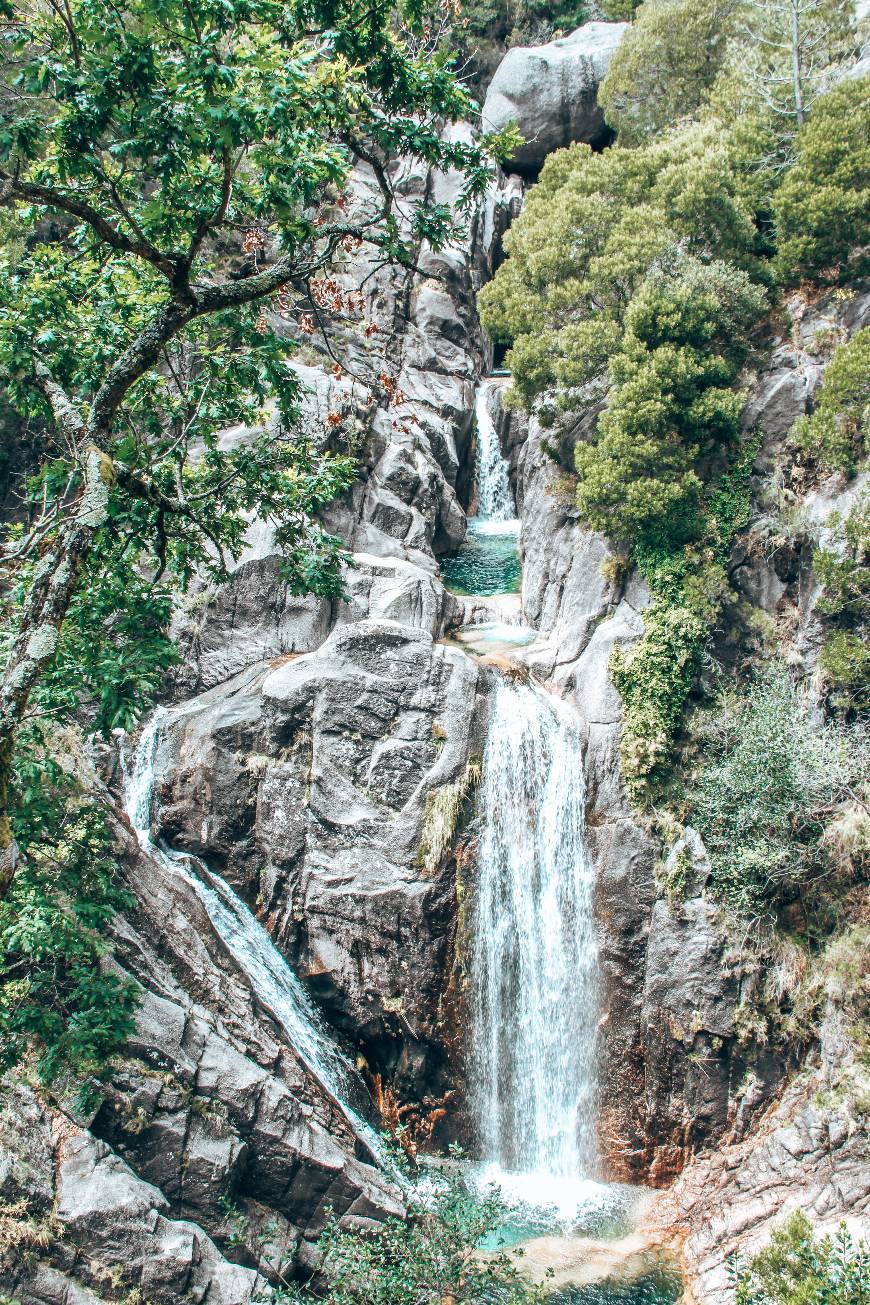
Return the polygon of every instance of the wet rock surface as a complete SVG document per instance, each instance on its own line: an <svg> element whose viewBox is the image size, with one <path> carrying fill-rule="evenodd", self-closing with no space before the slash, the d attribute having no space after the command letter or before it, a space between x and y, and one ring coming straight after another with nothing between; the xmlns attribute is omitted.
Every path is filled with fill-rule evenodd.
<svg viewBox="0 0 870 1305"><path fill-rule="evenodd" d="M448 877L428 872L420 862L428 811L437 791L461 779L471 759L481 751L483 726L476 664L457 649L435 643L427 632L387 621L364 620L338 627L317 653L294 658L189 704L169 726L158 764L156 827L174 846L200 855L261 908L273 938L288 954L336 1025L351 1033L377 1071L395 1076L403 1092L415 1099L437 1084L439 1008L455 911L455 887Z"/></svg>

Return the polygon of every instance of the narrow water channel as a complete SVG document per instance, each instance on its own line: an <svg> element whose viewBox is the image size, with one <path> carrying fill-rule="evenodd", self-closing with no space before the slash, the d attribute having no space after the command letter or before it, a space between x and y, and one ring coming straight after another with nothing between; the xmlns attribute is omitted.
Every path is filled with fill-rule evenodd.
<svg viewBox="0 0 870 1305"><path fill-rule="evenodd" d="M518 544L520 525L510 484L507 464L503 456L491 408L502 380L485 379L480 382L475 401L475 493L477 513L469 519L467 536L459 550L440 559L444 584L452 591L461 595L487 597L498 594L511 594L519 592L521 572Z"/></svg>

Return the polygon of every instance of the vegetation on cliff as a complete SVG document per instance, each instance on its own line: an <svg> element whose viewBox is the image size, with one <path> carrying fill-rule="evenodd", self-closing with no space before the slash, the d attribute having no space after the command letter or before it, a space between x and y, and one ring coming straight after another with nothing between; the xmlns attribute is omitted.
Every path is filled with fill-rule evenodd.
<svg viewBox="0 0 870 1305"><path fill-rule="evenodd" d="M800 1211L796 1211L783 1226L775 1230L769 1246L752 1257L747 1265L733 1265L736 1305L863 1305L867 1298L870 1275L870 1254L863 1240L856 1241L843 1223L834 1234L815 1238L808 1218Z"/></svg>
<svg viewBox="0 0 870 1305"><path fill-rule="evenodd" d="M574 440L578 508L584 520L623 545L647 579L654 599L642 641L627 653L615 653L613 674L626 708L622 755L624 777L637 801L648 800L666 778L684 707L728 593L725 568L735 531L746 524L755 435L741 431L747 366L758 359L769 314L781 290L809 277L822 287L860 274L868 237L866 202L870 181L868 78L831 83L831 61L844 61L855 47L850 8L842 3L801 5L803 28L794 38L778 3L715 6L680 17L677 0L647 0L612 63L601 97L620 133L616 145L600 155L581 145L551 156L505 244L510 257L480 296L482 319L495 339L509 346L513 402L534 409L543 425L559 424L563 446L580 418L603 407L590 436ZM863 332L836 356L815 413L795 429L792 439L824 466L853 474L863 459L867 396ZM793 38L817 50L798 79L781 88L772 52L763 70L750 36L760 30L772 49L779 29L784 50ZM849 629L833 637L825 657L832 679L853 685L862 673L855 635ZM712 24L716 37L702 46L696 24Z"/></svg>
<svg viewBox="0 0 870 1305"><path fill-rule="evenodd" d="M45 432L39 465L23 486L3 546L3 666L0 672L0 895L7 924L3 978L27 1004L49 990L57 1017L85 1021L90 999L80 980L88 963L93 974L110 893L68 828L43 814L34 825L26 796L40 783L62 811L65 797L51 759L57 728L72 720L107 732L136 720L174 654L164 632L171 599L196 573L221 580L239 556L252 512L273 528L292 593L341 594L341 544L318 525L318 512L350 483L353 469L341 443L341 415L327 421L315 447L297 428L299 380L287 364L324 312L364 330L365 292L341 280L342 257L364 247L373 262L412 265L421 240L438 249L461 228L467 208L482 192L497 139L471 144L445 138L441 125L468 116L471 102L437 48L450 15L410 0L397 13L352 0L294 4L136 1L117 10L85 0L48 8L2 0L3 88L0 98L0 197L5 208L0 276L0 369L8 380L7 399L23 426ZM396 207L395 160L459 170L464 182L455 212L422 194ZM34 939L47 901L59 938L70 921L89 926L91 941L41 954ZM51 1066L64 1042L34 1016L28 1028ZM367 160L375 183L371 193L348 194L348 177L355 158ZM124 1029L125 999L107 1003L103 1052ZM5 1025L7 1060L20 1052L26 1023L19 1008L18 1026ZM218 432L242 422L254 432L247 442L223 441ZM373 366L369 382L389 399L396 381ZM66 973L44 987L44 975L59 965Z"/></svg>
<svg viewBox="0 0 870 1305"><path fill-rule="evenodd" d="M857 40L852 5L838 0L737 0L701 6L677 0L644 0L599 92L617 141L602 154L579 145L550 156L505 244L509 257L480 296L482 318L513 368L512 403L530 410L548 433L541 446L558 463L573 457L579 518L616 544L615 582L632 563L651 592L641 639L612 653L610 672L623 701L621 771L631 797L665 832L689 823L702 835L708 857L702 872L678 861L668 894L702 893L716 902L741 975L736 1037L748 1059L770 1047L785 1059L814 1045L826 1016L846 1033L838 1103L854 1119L867 1109L866 981L860 974L870 829L866 768L868 511L856 479L867 467L868 374L867 331L838 326L803 339L800 316L821 301L841 323L866 271L870 185L870 78L852 75ZM777 442L752 427L746 402L772 341L827 365L806 414ZM789 619L760 612L731 583L743 555L791 548L803 581L797 625L813 612L811 648L792 646ZM829 495L847 493L844 511L801 523L800 502L830 476ZM749 534L760 513L768 524Z"/></svg>

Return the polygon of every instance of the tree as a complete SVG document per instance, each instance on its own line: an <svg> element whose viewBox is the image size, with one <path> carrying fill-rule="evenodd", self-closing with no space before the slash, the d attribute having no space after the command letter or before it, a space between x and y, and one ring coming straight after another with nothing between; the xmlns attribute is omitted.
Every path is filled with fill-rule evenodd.
<svg viewBox="0 0 870 1305"><path fill-rule="evenodd" d="M623 144L636 144L681 119L695 113L705 102L723 64L742 0L717 0L700 6L695 0L648 0L639 9L637 19L614 55L598 95L609 125L615 127Z"/></svg>
<svg viewBox="0 0 870 1305"><path fill-rule="evenodd" d="M728 446L736 439L743 396L731 389L746 351L749 329L762 314L766 295L744 272L717 261L708 264L690 257L676 257L652 270L632 299L625 316L625 332L619 351L610 359L610 397L591 442L577 444L574 462L580 478L577 499L582 516L595 528L627 541L678 546L699 533L698 510L702 483L695 469L700 456Z"/></svg>
<svg viewBox="0 0 870 1305"><path fill-rule="evenodd" d="M675 248L704 260L726 258L756 274L759 268L754 252L758 237L751 209L744 203L730 158L728 138L713 124L695 125L633 150L617 146L600 153L578 144L547 159L536 187L530 192L522 214L504 239L509 258L479 296L482 323L495 339L510 344L515 398L528 407L545 391L558 385L563 406L570 408L582 386L606 371L607 359L617 348L630 299L655 263Z"/></svg>
<svg viewBox="0 0 870 1305"><path fill-rule="evenodd" d="M411 268L422 241L443 245L484 185L496 139L477 147L444 139L438 124L469 115L470 101L430 42L421 0L405 0L397 16L364 0L132 0L121 7L85 0L36 5L24 0L1 0L5 65L0 101L0 200L17 214L0 273L0 369L10 378L9 397L23 419L48 425L47 458L32 482L25 526L6 543L8 651L0 680L0 896L13 880L19 853L10 811L17 736L30 711L47 708L52 667L67 665L66 696L82 662L95 675L95 649L106 651L138 593L165 597L166 583L184 586L198 567L220 577L240 550L251 511L273 522L292 588L330 595L340 593L340 546L316 524L317 511L351 480L349 460L311 447L293 432L297 384L285 361L321 312L360 314L365 296L337 279L336 264L344 252L366 246L374 262L396 260ZM396 161L401 158L464 173L458 216L424 198L396 200ZM245 445L225 448L217 434L226 424L257 421L273 399L279 420ZM357 158L372 172L375 198L349 199L346 180ZM142 695L134 684L132 697L102 716L103 725L124 723ZM143 684L152 684L162 656L145 639Z"/></svg>
<svg viewBox="0 0 870 1305"><path fill-rule="evenodd" d="M769 1246L754 1255L746 1266L734 1264L732 1269L737 1305L867 1305L870 1255L864 1242L860 1240L856 1243L843 1222L834 1235L816 1238L807 1217L798 1210L773 1232Z"/></svg>
<svg viewBox="0 0 870 1305"><path fill-rule="evenodd" d="M852 56L855 49L853 0L748 0L744 20L740 26L734 57L740 76L751 86L775 125L781 149L787 156L795 133L804 125L815 98L831 86L839 65Z"/></svg>
<svg viewBox="0 0 870 1305"><path fill-rule="evenodd" d="M863 276L870 266L867 254L870 235L870 76L845 81L815 102L808 120L793 139L794 164L785 175L773 199L777 239L777 266L781 279L790 285L803 278L835 282Z"/></svg>

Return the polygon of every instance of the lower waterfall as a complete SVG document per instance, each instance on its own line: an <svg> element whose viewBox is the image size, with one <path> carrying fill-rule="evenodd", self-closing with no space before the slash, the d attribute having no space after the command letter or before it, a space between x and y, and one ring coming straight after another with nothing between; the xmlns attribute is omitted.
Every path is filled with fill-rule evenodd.
<svg viewBox="0 0 870 1305"><path fill-rule="evenodd" d="M471 1101L484 1160L496 1181L532 1203L567 1205L578 1198L578 1187L598 1188L587 1180L595 1163L595 1109L598 961L593 906L594 878L585 843L585 790L581 739L568 708L541 689L501 681L496 691L485 749L480 794L483 827L479 840L476 903L473 911Z"/></svg>
<svg viewBox="0 0 870 1305"><path fill-rule="evenodd" d="M233 890L196 857L173 850L152 840L151 823L155 766L162 731L172 718L185 713L158 707L143 730L125 783L125 809L142 848L171 874L180 876L191 886L204 907L215 930L250 983L258 1001L270 1012L291 1046L328 1097L338 1106L354 1133L379 1163L385 1163L381 1138L352 1103L363 1107L367 1094L361 1079L329 1034L307 992L260 923Z"/></svg>

